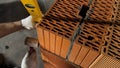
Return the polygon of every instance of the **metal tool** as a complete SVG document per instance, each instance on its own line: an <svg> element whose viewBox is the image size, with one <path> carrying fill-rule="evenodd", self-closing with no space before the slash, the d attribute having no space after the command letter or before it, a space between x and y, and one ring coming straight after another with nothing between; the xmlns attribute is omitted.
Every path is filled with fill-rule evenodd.
<svg viewBox="0 0 120 68"><path fill-rule="evenodd" d="M38 4L38 1L36 0L21 0L22 3L27 10L33 18L33 22L36 23L40 23L40 21L42 21L43 14L42 13Z"/></svg>

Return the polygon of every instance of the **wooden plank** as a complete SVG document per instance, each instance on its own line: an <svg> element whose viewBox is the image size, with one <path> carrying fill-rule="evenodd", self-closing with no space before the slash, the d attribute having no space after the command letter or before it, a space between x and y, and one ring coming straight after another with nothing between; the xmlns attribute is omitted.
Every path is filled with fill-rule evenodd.
<svg viewBox="0 0 120 68"><path fill-rule="evenodd" d="M61 57L66 58L67 53L70 45L70 40L64 39L63 39L61 51L61 55L60 53Z"/></svg>
<svg viewBox="0 0 120 68"><path fill-rule="evenodd" d="M44 30L44 34L45 42L45 49L50 50L50 45L49 42L50 44L50 40L49 33L50 35L49 31Z"/></svg>
<svg viewBox="0 0 120 68"><path fill-rule="evenodd" d="M55 39L55 35L56 34L50 33L50 50L53 54L55 51L55 43L56 37Z"/></svg>
<svg viewBox="0 0 120 68"><path fill-rule="evenodd" d="M79 53L79 52L81 48L81 46L75 43L74 44L72 50L70 54L69 61L74 62L75 60L75 59Z"/></svg>
<svg viewBox="0 0 120 68"><path fill-rule="evenodd" d="M81 66L85 68L87 68L91 65L89 64L92 64L97 57L98 57L99 53L95 51L91 50L89 52L83 61L80 65Z"/></svg>
<svg viewBox="0 0 120 68"><path fill-rule="evenodd" d="M78 65L81 63L89 51L90 50L86 47L82 46L82 47L74 63Z"/></svg>
<svg viewBox="0 0 120 68"><path fill-rule="evenodd" d="M43 29L39 27L37 27L37 29L38 39L41 46L42 47L44 48L45 46L44 45L44 41L45 43L44 38Z"/></svg>
<svg viewBox="0 0 120 68"><path fill-rule="evenodd" d="M60 55L61 48L62 46L62 42L63 38L59 36L56 36L56 42L55 47L56 45L55 52L57 55Z"/></svg>

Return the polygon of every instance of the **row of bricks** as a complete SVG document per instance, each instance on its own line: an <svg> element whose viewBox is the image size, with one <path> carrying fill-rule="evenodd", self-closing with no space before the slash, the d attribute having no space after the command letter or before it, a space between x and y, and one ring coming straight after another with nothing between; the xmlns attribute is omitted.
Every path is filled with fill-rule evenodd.
<svg viewBox="0 0 120 68"><path fill-rule="evenodd" d="M95 10L94 11L90 16L90 19L94 20L105 21L114 21L119 20L118 16L119 18L119 11L115 11L120 9L118 8L120 7L115 6L116 4L117 3L113 0L106 0L108 1L101 0L95 1L93 0L94 3L91 5L91 9ZM84 1L80 0L82 1L76 0L75 1L61 0L63 1L59 0L61 1L58 0L55 4L50 10L50 11L47 12L47 16L52 17L61 18L65 19L63 18L67 19L68 18L74 19L75 18L81 19L80 18L78 15L78 14L80 10L78 8L83 4L87 3L86 6L88 3L88 1ZM113 12L117 12L117 16L115 13Z"/></svg>
<svg viewBox="0 0 120 68"><path fill-rule="evenodd" d="M78 9L81 6L81 4L84 4L84 2L87 3L86 1L83 0L83 1L82 0L79 1L79 0L76 0L76 1L62 0L62 1L59 1L59 0L57 1L57 3L54 4L54 6L50 9L50 11L46 14L49 15L50 17L52 16L57 18L57 17L60 17L60 18L68 18L69 17L69 18L79 18L78 13L79 13L79 9ZM77 4L78 2L79 4ZM82 1L82 2L81 2ZM75 5L76 5L76 6Z"/></svg>
<svg viewBox="0 0 120 68"><path fill-rule="evenodd" d="M82 41L83 44L81 45L86 46L89 44L89 46L87 46L94 50L96 50L100 52L101 48L103 45L104 41L104 37L106 33L106 29L107 31L106 27L109 25L107 25L103 27L102 24L95 24L97 23L94 24L86 22L85 23L83 27L82 32L79 36L78 36L76 41L77 41L80 45ZM50 25L48 26L44 25L42 25L43 23L40 24L40 26L41 28L49 30L49 31L54 33L58 35L60 35L70 40L73 35L74 32L76 28L74 27L69 26L64 24L61 25L63 26L59 27L58 28L58 24L53 22L49 23L45 21L42 21L46 24ZM73 30L68 29L68 27L71 28L73 28ZM60 28L63 27L64 27L65 30L62 29L64 28ZM63 22L60 22L58 23L62 23ZM84 40L79 39L81 38ZM66 23L71 23L69 22L68 22ZM49 27L51 25L53 26ZM55 24L53 25L51 24ZM48 28L50 29L47 29Z"/></svg>
<svg viewBox="0 0 120 68"><path fill-rule="evenodd" d="M54 35L56 34L51 33L48 31L44 30L40 28L37 28L38 30L38 36L44 37L45 37L44 39L44 41L43 39L44 43L43 42L40 40L43 40L39 37L41 39L39 39L42 46L43 44L43 47L48 50L52 52L53 53L57 54L57 55L62 57L65 58L67 53L68 49L69 46L68 46L70 43L70 41L62 38L62 37ZM100 54L92 50L90 50L90 49L79 45L75 43L71 53L70 56L69 61L70 61L76 64L86 68L94 61L96 56L99 56L94 54ZM87 65L86 66L86 61L88 61L89 60L91 61L87 62L89 64ZM114 28L117 29L117 32L120 31L118 28ZM85 59L82 58L86 58L84 57L89 56L89 58L88 57ZM45 42L46 43L48 44L44 45ZM108 54L111 54L109 51ZM117 58L118 59L119 59L118 55ZM93 60L88 59L91 58ZM45 39L46 38L46 39L47 41L45 41ZM49 41L49 45L48 43L48 40ZM39 33L43 33L41 34L39 34ZM95 55L95 57L92 56ZM118 27L117 25L116 27ZM113 56L115 56L114 54ZM82 54L83 53L85 54Z"/></svg>
<svg viewBox="0 0 120 68"><path fill-rule="evenodd" d="M60 27L68 27L69 28L70 27L75 28L78 24L77 20L76 22L74 21L75 22L69 21L63 21L61 20L57 21L53 19L48 18L46 19L45 19L41 22L49 25ZM47 23L45 23L45 22L46 22Z"/></svg>
<svg viewBox="0 0 120 68"><path fill-rule="evenodd" d="M69 36L69 40L71 38L73 34L75 29L77 28L78 24L79 23L72 22L72 23L68 21L69 22L60 21L62 22L51 21L51 23L48 21L44 21L40 24L40 28L41 27L45 29L47 28L48 30L54 32L54 33L66 36ZM68 23L69 23L69 24L68 25ZM71 24L70 25L70 23L71 23ZM47 26L46 27L46 25L47 25Z"/></svg>
<svg viewBox="0 0 120 68"><path fill-rule="evenodd" d="M99 24L95 23L96 24L85 22L82 30L81 34L77 37L76 42L81 45L89 47L91 49L101 52L101 49L104 44L105 39L104 39L107 33L106 34L107 28L108 27L110 26L107 24L103 26L103 24Z"/></svg>
<svg viewBox="0 0 120 68"><path fill-rule="evenodd" d="M113 4L114 2L112 2L112 0L107 0L107 1L101 0L101 1L97 1L97 4L93 6L94 7L94 11L90 17L97 20L98 19L98 20L111 21L112 15L113 15L113 8L112 8L114 4ZM103 45L104 45L105 43L103 44L103 42L105 41L104 38L106 35L105 35L107 31L107 29L106 28L108 27L108 25L107 26L102 24L102 26L100 26L98 25L98 27L100 29L100 31L97 31L98 30L97 27L92 29L96 29L95 31L92 32L90 30L93 30L91 29L89 30L89 28L85 28L84 33L90 33L90 35L93 34L93 37L96 38L100 40L97 40L98 41L100 42L99 46L97 44L95 44L94 40L90 42L92 43L92 45L89 44L89 46L88 47L90 47L87 49L92 48L93 50L98 50L100 52L100 51ZM60 17L63 17L63 18L68 19L68 18L71 18L73 16L70 14L71 13L65 10L65 8L60 6L59 8L61 8L61 11L59 12L59 10L57 9L59 7L53 6L54 7L54 9L52 8L50 10L47 14L46 16L51 17L56 21L57 18L59 20L59 19L62 19ZM44 27L44 29L49 28L48 30L50 30L51 28L54 28L55 26L52 27L49 27L44 25L38 28L41 28ZM45 46L46 46L45 48L48 50L50 49L50 46L48 44L50 44L50 42L49 42L48 43L46 42ZM67 49L66 50L64 49L64 47L61 47L61 50L62 50L62 48L63 48L63 50L65 50L64 52L61 52L61 54L66 53L67 52ZM69 35L69 37L65 36L64 37L66 37L66 38L71 38L72 37L73 33L71 35ZM62 3L62 6L64 6L63 4L64 4L64 2L61 2L61 0L60 1L58 0L58 2L56 4L59 2L59 3ZM56 32L53 31L56 34L56 33L61 33L60 31L57 30L55 30ZM89 36L88 34L85 35L83 35L86 36L88 38ZM47 39L50 39L50 38L48 38L48 36L45 35L45 37L47 37ZM62 57L65 57L66 54L62 55ZM71 8L70 7L66 6L66 8L68 7L68 8L70 8L69 11ZM106 8L102 6L107 6L108 8ZM98 38L94 36L96 36L99 35L99 37ZM44 22L44 23L47 23L50 24L50 23L47 22ZM65 48L70 46L69 46L66 45ZM63 8L63 11L64 13L61 12ZM91 25L88 24L87 26L91 26ZM58 29L61 29L61 28L57 27ZM67 27L66 29L70 30ZM64 15L64 13L66 13L66 15ZM97 26L95 24L92 25ZM85 42L85 40L81 42ZM76 14L77 17L78 13ZM63 1L66 1L66 0L63 0ZM107 10L104 12L104 10ZM45 18L45 19L48 19L48 18ZM44 32L47 32L47 31L44 31ZM62 33L65 33L65 32L62 32ZM102 34L102 33L105 33L105 34ZM70 4L73 3L71 2ZM63 14L64 16L61 15ZM76 0L77 2L78 0ZM73 4L71 6L75 4ZM56 12L58 12L57 14ZM52 33L52 31L50 31ZM83 46L85 46L85 44ZM93 44L95 44L95 46ZM97 48L95 46L97 46ZM94 49L93 47L95 47ZM66 44L66 43L63 43ZM55 11L54 10L55 9ZM51 13L51 12L53 12ZM92 15L94 15L92 16ZM61 16L59 17L59 16ZM92 26L92 27L94 27ZM106 27L104 28L104 27ZM74 29L76 29L74 28ZM74 32L74 30L73 31ZM58 35L58 36L60 36ZM90 41L88 40L88 41ZM60 47L58 46L58 47ZM59 4L58 4L59 5ZM56 8L55 7L56 7ZM53 10L52 9L53 9ZM109 12L110 11L110 12ZM101 14L102 13L102 14ZM68 14L68 15L67 14ZM67 15L67 16L66 15ZM74 15L73 15L74 16ZM53 16L53 17L52 16ZM96 16L97 16L97 17ZM42 24L42 23L41 23ZM69 23L68 23L69 24ZM85 24L86 25L86 24ZM48 33L49 34L49 33ZM62 36L63 36L63 35ZM81 37L81 36L80 36ZM82 36L83 37L83 36ZM51 39L52 40L52 39ZM86 39L87 40L87 39ZM95 39L96 40L96 39ZM77 40L78 41L78 40ZM80 40L81 41L81 40ZM57 42L58 43L58 42ZM79 43L79 42L78 42ZM95 49L96 48L96 49Z"/></svg>
<svg viewBox="0 0 120 68"><path fill-rule="evenodd" d="M48 31L41 29L38 25L37 29L39 41L41 46L45 49L61 57L65 59L65 58L67 54L70 43L70 40L68 40L60 36L54 34ZM88 68L97 57L98 57L99 53L98 53L95 51L89 49L83 46L79 45L75 43L74 44L72 51L70 55L69 61L77 65L79 65L85 68Z"/></svg>
<svg viewBox="0 0 120 68"><path fill-rule="evenodd" d="M77 19L79 11L78 6L79 8L81 4L84 4L84 2L87 3L84 1L80 2L79 0L74 1L70 1L64 0L63 1L59 1L52 7L54 8L51 8L47 15L51 15L57 17L55 16L60 16L64 18L64 17L68 16L66 17L74 17L72 18L76 17ZM91 15L90 17L97 20L110 21L111 21L112 15L114 11L113 8L114 5L116 5L112 3L115 3L111 0L107 0L107 1L102 0L100 1L93 1L97 4L93 5L91 5L92 9L94 9L94 11ZM75 5L77 6L72 6ZM88 4L88 1L87 2ZM104 7L105 6L107 7ZM77 11L74 11L75 10Z"/></svg>

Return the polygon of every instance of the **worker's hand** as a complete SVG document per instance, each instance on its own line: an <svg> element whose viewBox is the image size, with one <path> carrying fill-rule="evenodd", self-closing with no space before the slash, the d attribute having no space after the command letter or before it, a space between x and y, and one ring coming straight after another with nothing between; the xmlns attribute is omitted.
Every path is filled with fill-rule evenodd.
<svg viewBox="0 0 120 68"><path fill-rule="evenodd" d="M21 20L22 26L26 28L27 29L32 29L33 28L32 17L31 15Z"/></svg>

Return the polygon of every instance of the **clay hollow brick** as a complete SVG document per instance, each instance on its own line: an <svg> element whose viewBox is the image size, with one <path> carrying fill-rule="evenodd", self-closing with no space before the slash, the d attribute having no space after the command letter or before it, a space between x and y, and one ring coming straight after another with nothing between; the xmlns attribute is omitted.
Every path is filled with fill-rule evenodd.
<svg viewBox="0 0 120 68"><path fill-rule="evenodd" d="M109 37L105 39L106 43L107 43L105 49L104 47L104 51L103 51L105 54L115 58L119 60L120 60L120 26L118 25L112 25L112 29L111 27L108 32L109 32L109 36L106 37Z"/></svg>
<svg viewBox="0 0 120 68"><path fill-rule="evenodd" d="M120 2L116 0L93 0L91 7L90 5L90 10L93 9L94 9L93 13L90 14L89 19L94 21L84 21L81 34L79 34L75 40L74 45L71 52L69 59L70 62L83 67L85 68L89 67L100 54L103 46L105 47L103 50L103 52L107 55L111 56L117 59L120 59L120 38L119 40L120 34L119 25L111 24L103 24L111 21L115 23L119 23L120 17L119 19L120 10L120 6L119 8ZM55 3L49 10L45 15L42 22L39 24L37 26L38 37L41 47L65 59L66 56L68 51L69 46L71 41L70 41L82 17L78 15L80 11L79 7L80 8L83 5L87 5L89 0L57 0ZM105 22L98 23L98 21L103 21ZM112 28L110 31L110 27L112 26ZM110 39L106 39L107 36ZM116 4L117 2L117 6Z"/></svg>
<svg viewBox="0 0 120 68"><path fill-rule="evenodd" d="M70 40L63 37L47 30L39 27L37 28L38 32L38 35L42 35L38 37L39 41L39 42L43 42L39 45L43 46L41 47L47 50L52 53L54 53L54 54L59 56L63 58L64 59L65 59L68 51L68 49L70 45ZM91 50L88 48L80 45L76 43L75 42L73 48L69 57L69 62L70 62L83 67L89 67L92 62L96 59L99 54L97 51ZM87 64L85 63L83 62L87 62ZM43 32L41 33L39 33L39 32Z"/></svg>

